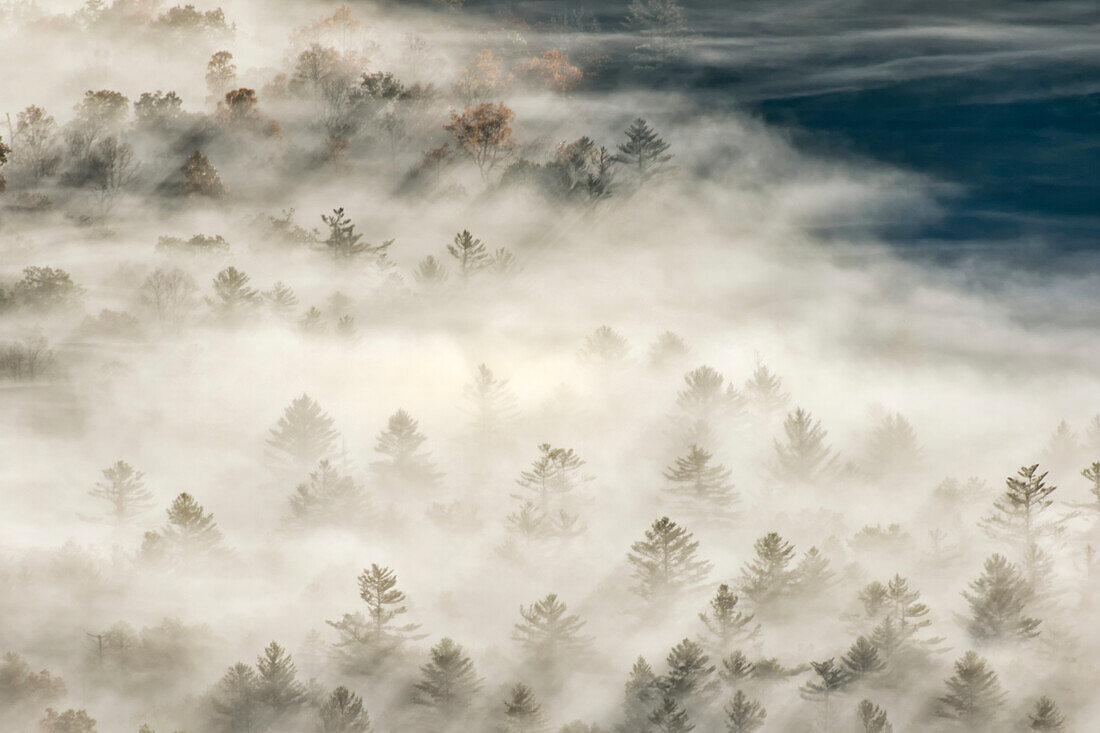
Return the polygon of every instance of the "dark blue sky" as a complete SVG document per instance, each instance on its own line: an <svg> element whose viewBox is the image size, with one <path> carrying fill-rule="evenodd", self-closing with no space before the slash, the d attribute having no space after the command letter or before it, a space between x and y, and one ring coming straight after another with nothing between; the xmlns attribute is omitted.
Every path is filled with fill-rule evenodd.
<svg viewBox="0 0 1100 733"><path fill-rule="evenodd" d="M694 92L705 108L734 107L757 115L791 135L799 147L820 154L865 158L915 171L952 186L942 198L945 218L922 226L883 231L890 240L939 256L982 249L1041 261L1100 248L1100 3L1096 0L747 0L684 3L692 38L680 63L656 73L639 74L612 60L599 84L655 84ZM494 9L535 21L580 5L536 0ZM619 31L626 4L591 4L606 31Z"/></svg>

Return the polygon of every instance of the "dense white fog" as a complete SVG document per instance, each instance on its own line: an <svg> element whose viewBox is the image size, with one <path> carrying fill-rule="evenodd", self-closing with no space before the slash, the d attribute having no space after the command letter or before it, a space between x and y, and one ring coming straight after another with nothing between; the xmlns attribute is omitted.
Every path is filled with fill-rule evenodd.
<svg viewBox="0 0 1100 733"><path fill-rule="evenodd" d="M0 732L519 731L597 733L1090 730L1099 716L1096 543L1100 529L1100 346L1093 270L1036 272L986 258L980 245L946 265L903 255L881 237L884 228L936 220L952 184L862 158L809 152L757 117L656 80L687 56L735 52L691 34L673 0L643 0L593 16L574 10L537 22L458 5L282 3L246 0L177 9L156 0L0 3L0 119L0 655Z"/></svg>

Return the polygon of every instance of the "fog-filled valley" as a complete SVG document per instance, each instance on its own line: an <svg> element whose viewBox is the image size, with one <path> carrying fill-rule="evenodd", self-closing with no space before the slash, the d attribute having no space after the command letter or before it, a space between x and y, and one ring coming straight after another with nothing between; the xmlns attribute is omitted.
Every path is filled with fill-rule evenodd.
<svg viewBox="0 0 1100 733"><path fill-rule="evenodd" d="M427 732L677 733L723 731L1088 731L1099 716L1100 639L1091 620L1100 599L1100 345L1092 258L1041 271L963 244L947 265L900 250L884 232L936 224L961 184L863 156L816 149L738 103L677 84L686 66L769 59L749 38L714 41L728 7L647 0L607 6L232 2L175 6L156 0L92 0L88 3L0 1L0 120L0 732L64 733ZM747 11L761 34L788 22L751 2Z"/></svg>

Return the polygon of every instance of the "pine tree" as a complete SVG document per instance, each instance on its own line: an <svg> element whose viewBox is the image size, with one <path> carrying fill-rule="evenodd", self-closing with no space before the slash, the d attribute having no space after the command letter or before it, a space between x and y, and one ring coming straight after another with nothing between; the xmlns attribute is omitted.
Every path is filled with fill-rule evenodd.
<svg viewBox="0 0 1100 733"><path fill-rule="evenodd" d="M360 526L369 513L370 505L362 490L351 476L341 475L328 460L321 460L316 471L309 473L309 482L298 485L290 498L290 510L289 523L294 526L305 528L328 526Z"/></svg>
<svg viewBox="0 0 1100 733"><path fill-rule="evenodd" d="M1028 715L1029 729L1037 731L1047 731L1053 733L1061 733L1066 730L1066 718L1061 713L1056 704L1051 698L1043 696L1036 701L1033 712Z"/></svg>
<svg viewBox="0 0 1100 733"><path fill-rule="evenodd" d="M1062 419L1050 438L1044 454L1045 461L1057 469L1068 468L1076 464L1080 457L1081 447L1077 434L1071 429L1066 421Z"/></svg>
<svg viewBox="0 0 1100 733"><path fill-rule="evenodd" d="M869 700L864 698L859 704L857 708L857 715L861 728L862 733L893 733L893 727L888 721L886 711L880 708Z"/></svg>
<svg viewBox="0 0 1100 733"><path fill-rule="evenodd" d="M885 588L885 601L887 605L887 612L896 623L898 633L904 644L912 640L921 645L927 647L935 646L944 640L940 637L936 637L919 640L913 640L914 636L922 630L930 626L932 622L928 617L930 610L925 603L920 602L920 591L909 588L907 580L896 573Z"/></svg>
<svg viewBox="0 0 1100 733"><path fill-rule="evenodd" d="M272 641L257 659L256 695L265 712L265 720L270 725L284 721L302 709L307 700L306 689L296 678L296 668L290 655L276 642Z"/></svg>
<svg viewBox="0 0 1100 733"><path fill-rule="evenodd" d="M794 555L794 546L782 539L777 533L773 532L758 539L754 544L755 558L742 569L741 592L759 608L771 607L778 601L790 595L795 586L796 574L789 567Z"/></svg>
<svg viewBox="0 0 1100 733"><path fill-rule="evenodd" d="M735 687L754 674L755 665L749 661L742 651L736 650L722 660L722 667L719 671L719 676L730 688Z"/></svg>
<svg viewBox="0 0 1100 733"><path fill-rule="evenodd" d="M784 423L785 444L774 441L776 458L769 468L775 478L787 483L812 481L821 477L833 469L835 458L830 447L825 443L827 433L821 426L820 421L814 421L811 414L802 408L797 408L794 412L789 413Z"/></svg>
<svg viewBox="0 0 1100 733"><path fill-rule="evenodd" d="M530 469L522 472L516 482L520 487L533 496L533 500L538 509L544 516L548 516L558 508L564 508L567 498L581 483L591 480L590 476L584 475L581 470L585 463L572 449L555 448L548 443L538 445L539 456L532 461ZM523 499L523 495L512 495L518 499Z"/></svg>
<svg viewBox="0 0 1100 733"><path fill-rule="evenodd" d="M661 517L646 531L644 540L633 543L628 559L633 568L633 576L638 583L631 589L655 608L664 608L682 594L698 588L705 580L711 568L711 563L697 559L698 542L694 540L694 535L666 517Z"/></svg>
<svg viewBox="0 0 1100 733"><path fill-rule="evenodd" d="M362 698L350 691L347 687L338 686L321 707L319 712L321 720L317 733L368 733L372 728L370 717L363 704Z"/></svg>
<svg viewBox="0 0 1100 733"><path fill-rule="evenodd" d="M971 611L971 617L967 624L968 631L977 642L1032 638L1038 634L1039 620L1026 616L1025 612L1034 597L1030 586L1017 567L999 554L995 554L986 559L982 575L970 583L970 592L963 592Z"/></svg>
<svg viewBox="0 0 1100 733"><path fill-rule="evenodd" d="M783 409L789 401L790 394L782 391L782 378L775 374L765 365L758 360L753 375L744 384L743 391L746 401L757 415L766 418Z"/></svg>
<svg viewBox="0 0 1100 733"><path fill-rule="evenodd" d="M617 144L618 154L614 156L614 161L627 167L638 181L644 181L665 170L673 155L667 152L670 147L642 118L636 118L625 131L627 141Z"/></svg>
<svg viewBox="0 0 1100 733"><path fill-rule="evenodd" d="M719 685L715 675L716 667L709 664L709 658L699 644L686 638L673 647L666 658L668 670L658 681L659 687L664 695L671 698L682 706L689 707L694 703L707 703L717 691Z"/></svg>
<svg viewBox="0 0 1100 733"><path fill-rule="evenodd" d="M513 639L523 647L532 663L539 669L546 670L551 677L564 663L574 660L589 648L590 639L579 633L585 623L579 616L567 613L567 606L553 593L529 606L519 608L524 623L514 624Z"/></svg>
<svg viewBox="0 0 1100 733"><path fill-rule="evenodd" d="M422 285L431 286L442 284L447 280L448 273L445 267L433 256L429 255L419 262L416 270L414 276L417 282Z"/></svg>
<svg viewBox="0 0 1100 733"><path fill-rule="evenodd" d="M656 370L667 370L679 365L689 354L690 350L681 336L670 331L665 331L649 346L647 361L649 367Z"/></svg>
<svg viewBox="0 0 1100 733"><path fill-rule="evenodd" d="M368 252L373 249L370 244L362 241L362 234L355 231L355 226L345 214L343 207L333 209L332 215L321 215L322 220L329 228L329 237L323 242L335 259L348 259Z"/></svg>
<svg viewBox="0 0 1100 733"><path fill-rule="evenodd" d="M830 589L833 581L833 574L829 567L829 562L816 547L811 547L803 556L794 572L797 592L806 597L816 598Z"/></svg>
<svg viewBox="0 0 1100 733"><path fill-rule="evenodd" d="M700 613L699 617L709 633L707 640L709 646L720 655L728 653L736 640L751 637L759 632L759 626L749 627L754 618L753 614L744 613L737 608L739 600L727 584L720 584L714 597L710 602L710 613Z"/></svg>
<svg viewBox="0 0 1100 733"><path fill-rule="evenodd" d="M485 246L480 239L475 239L468 230L464 230L455 235L453 244L447 244L447 249L451 256L457 261L459 277L464 281L469 279L475 273L488 267L491 263L491 256Z"/></svg>
<svg viewBox="0 0 1100 733"><path fill-rule="evenodd" d="M421 667L421 680L415 685L412 702L428 711L427 716L439 726L445 727L464 714L472 705L482 682L476 675L473 664L460 645L448 638L444 638L430 649L430 661Z"/></svg>
<svg viewBox="0 0 1100 733"><path fill-rule="evenodd" d="M887 587L878 581L873 581L865 586L859 591L858 598L862 606L866 618L873 620L878 618L886 612L890 601Z"/></svg>
<svg viewBox="0 0 1100 733"><path fill-rule="evenodd" d="M652 725L649 720L649 715L653 709L660 694L658 680L651 667L643 657L639 656L632 668L630 676L624 686L623 702L622 706L624 721L617 729L620 733L645 733L651 729Z"/></svg>
<svg viewBox="0 0 1100 733"><path fill-rule="evenodd" d="M202 506L188 493L180 493L167 511L168 523L158 532L147 532L142 547L142 554L150 559L167 559L181 564L225 554L226 550L222 545L222 535L215 522L212 514L206 513Z"/></svg>
<svg viewBox="0 0 1100 733"><path fill-rule="evenodd" d="M219 272L213 281L214 297L206 299L216 317L223 322L231 325L239 323L253 313L262 300L258 290L248 286L250 279L247 275L230 266Z"/></svg>
<svg viewBox="0 0 1100 733"><path fill-rule="evenodd" d="M713 424L723 419L736 415L742 408L744 399L740 392L734 388L732 384L726 384L724 376L711 367L704 365L689 372L683 377L687 387L677 393L677 405L685 415L692 419Z"/></svg>
<svg viewBox="0 0 1100 733"><path fill-rule="evenodd" d="M117 525L123 525L152 507L153 493L144 487L144 473L137 471L126 462L120 460L102 471L106 482L97 483L89 493L93 497L105 500L111 506L107 514L109 521Z"/></svg>
<svg viewBox="0 0 1100 733"><path fill-rule="evenodd" d="M729 733L752 733L763 725L767 715L766 710L759 701L749 699L742 690L737 690L732 698L725 708L726 718L726 726Z"/></svg>
<svg viewBox="0 0 1100 733"><path fill-rule="evenodd" d="M344 671L350 674L370 674L388 657L400 651L406 641L413 638L420 638L413 633L419 628L418 624L396 624L394 619L408 612L405 605L406 595L396 587L397 581L396 575L390 568L382 567L372 563L371 567L363 571L358 578L360 597L367 605L367 617L360 612L344 615L339 622L325 622L337 629L340 639L336 645L339 660Z"/></svg>
<svg viewBox="0 0 1100 733"><path fill-rule="evenodd" d="M860 636L851 646L841 661L852 681L857 681L884 669L885 664L880 658L877 648L864 636Z"/></svg>
<svg viewBox="0 0 1100 733"><path fill-rule="evenodd" d="M625 364L629 349L627 339L606 324L597 328L593 333L586 337L584 345L578 352L578 356L583 363L599 368L619 368Z"/></svg>
<svg viewBox="0 0 1100 733"><path fill-rule="evenodd" d="M427 438L418 430L418 422L403 410L399 410L388 419L387 429L378 435L375 451L388 458L370 464L383 490L390 492L412 490L423 492L436 487L440 477L426 452L417 452Z"/></svg>
<svg viewBox="0 0 1100 733"><path fill-rule="evenodd" d="M309 336L317 337L323 334L326 329L323 313L316 306L311 306L301 317L298 322L299 327L303 333Z"/></svg>
<svg viewBox="0 0 1100 733"><path fill-rule="evenodd" d="M736 501L734 490L730 481L731 471L721 464L710 465L712 454L696 445L692 445L687 455L676 459L675 464L668 467L663 474L674 485L667 491L680 500L681 508L705 518L720 518L730 513L730 505Z"/></svg>
<svg viewBox="0 0 1100 733"><path fill-rule="evenodd" d="M464 386L464 395L469 406L466 411L471 418L471 425L477 444L483 449L495 446L509 438L511 428L518 415L516 396L508 386L508 379L502 379L484 364L480 364L474 381Z"/></svg>
<svg viewBox="0 0 1100 733"><path fill-rule="evenodd" d="M832 711L831 704L832 698L844 691L851 681L851 675L843 668L835 664L834 659L830 658L821 662L811 662L811 666L818 679L811 679L798 689L803 699L819 704L821 726L826 733L830 730L832 723Z"/></svg>
<svg viewBox="0 0 1100 733"><path fill-rule="evenodd" d="M546 730L546 718L541 705L537 702L531 689L523 683L518 683L511 690L510 698L504 702L505 708L505 719L509 733L536 733Z"/></svg>
<svg viewBox="0 0 1100 733"><path fill-rule="evenodd" d="M262 294L273 314L277 317L284 320L289 320L298 304L298 300L291 288L280 282L276 282L269 291L266 291Z"/></svg>
<svg viewBox="0 0 1100 733"><path fill-rule="evenodd" d="M690 722L686 711L682 709L672 697L665 695L656 709L650 714L649 719L656 733L687 733L695 728L694 724Z"/></svg>
<svg viewBox="0 0 1100 733"><path fill-rule="evenodd" d="M914 431L907 419L899 413L886 416L872 432L868 440L866 464L869 474L874 477L897 476L911 473L919 469L923 456Z"/></svg>
<svg viewBox="0 0 1100 733"><path fill-rule="evenodd" d="M1017 548L1026 561L1025 568L1028 580L1034 585L1038 579L1038 567L1034 562L1039 540L1045 537L1055 537L1061 534L1062 526L1055 520L1046 517L1047 510L1055 503L1051 497L1057 486L1045 484L1046 472L1038 473L1038 463L1018 469L1017 476L1006 478L1006 491L994 503L994 512L983 519L981 525L990 536L1007 542Z"/></svg>
<svg viewBox="0 0 1100 733"><path fill-rule="evenodd" d="M261 731L263 726L262 711L258 703L258 680L255 670L249 665L239 662L227 671L213 692L210 703L210 722L212 730L218 733L251 733Z"/></svg>
<svg viewBox="0 0 1100 733"><path fill-rule="evenodd" d="M946 681L947 692L940 698L936 715L955 723L959 730L974 732L992 730L999 710L1003 705L1005 697L995 672L987 667L986 661L972 651L968 651L964 656L955 662L953 676Z"/></svg>
<svg viewBox="0 0 1100 733"><path fill-rule="evenodd" d="M270 449L269 455L279 463L300 470L316 464L321 460L332 456L339 432L333 428L334 422L307 393L293 400L270 433L267 443Z"/></svg>

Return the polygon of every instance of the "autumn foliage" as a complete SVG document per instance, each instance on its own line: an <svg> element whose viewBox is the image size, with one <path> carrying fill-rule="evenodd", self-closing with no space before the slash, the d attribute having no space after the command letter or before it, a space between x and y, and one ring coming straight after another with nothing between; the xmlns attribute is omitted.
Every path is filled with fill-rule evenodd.
<svg viewBox="0 0 1100 733"><path fill-rule="evenodd" d="M515 112L502 102L500 103L484 103L474 107L469 106L460 114L452 110L450 122L443 127L454 136L457 147L468 155L478 166L484 178L497 163L511 153L515 146L512 129L510 123L515 117Z"/></svg>
<svg viewBox="0 0 1100 733"><path fill-rule="evenodd" d="M557 50L549 50L542 55L517 64L516 70L528 78L553 90L564 93L574 90L582 82L583 72L579 67L570 64L568 54Z"/></svg>

